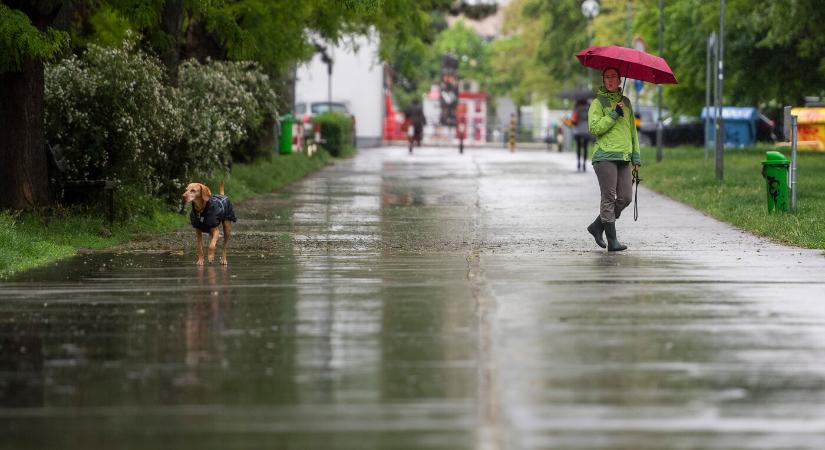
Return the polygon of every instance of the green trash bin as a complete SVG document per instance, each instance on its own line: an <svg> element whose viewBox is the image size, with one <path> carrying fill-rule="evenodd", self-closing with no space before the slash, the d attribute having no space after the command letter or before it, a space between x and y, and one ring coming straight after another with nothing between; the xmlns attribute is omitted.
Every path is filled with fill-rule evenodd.
<svg viewBox="0 0 825 450"><path fill-rule="evenodd" d="M762 162L762 174L766 181L767 193L768 212L771 213L777 210L788 211L789 207L789 200L788 177L790 162L783 154L777 151L768 151L766 154L766 160Z"/></svg>
<svg viewBox="0 0 825 450"><path fill-rule="evenodd" d="M293 116L291 114L287 114L281 117L281 131L279 143L279 153L283 155L290 154L292 153L292 128L294 120Z"/></svg>

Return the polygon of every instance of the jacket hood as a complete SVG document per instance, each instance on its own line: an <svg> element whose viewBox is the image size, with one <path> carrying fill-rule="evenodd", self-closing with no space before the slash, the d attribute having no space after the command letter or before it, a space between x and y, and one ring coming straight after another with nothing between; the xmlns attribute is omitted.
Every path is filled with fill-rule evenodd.
<svg viewBox="0 0 825 450"><path fill-rule="evenodd" d="M608 92L604 86L600 86L597 91L597 96L603 96L609 99L614 102L620 101L622 97L622 92L621 88L616 92Z"/></svg>

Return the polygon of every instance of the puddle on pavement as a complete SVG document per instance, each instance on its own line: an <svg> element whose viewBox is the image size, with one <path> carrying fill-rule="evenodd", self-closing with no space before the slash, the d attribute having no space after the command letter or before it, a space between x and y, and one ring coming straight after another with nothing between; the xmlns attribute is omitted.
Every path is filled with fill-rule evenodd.
<svg viewBox="0 0 825 450"><path fill-rule="evenodd" d="M116 252L93 253L19 275L0 284L0 448L359 449L477 449L485 438L493 448L727 449L732 448L811 448L811 436L823 435L825 388L822 287L791 274L775 279L786 283L734 283L739 279L764 281L771 265L751 258L743 268L724 255L703 260L675 253L609 255L594 251L587 237L558 231L581 215L573 205L560 217L548 203L560 185L542 181L558 171L553 154L507 156L493 151L461 156L425 149L408 158L404 149L369 151L281 191L239 205L237 233L230 246L230 266L194 267L193 234L186 231L122 247ZM570 205L581 203L575 186L570 189Z"/></svg>

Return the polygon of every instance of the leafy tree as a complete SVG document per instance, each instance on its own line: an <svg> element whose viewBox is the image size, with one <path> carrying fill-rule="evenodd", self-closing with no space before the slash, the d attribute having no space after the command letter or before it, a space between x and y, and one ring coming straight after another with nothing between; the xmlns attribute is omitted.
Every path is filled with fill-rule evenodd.
<svg viewBox="0 0 825 450"><path fill-rule="evenodd" d="M447 8L454 3L450 0L326 0L300 1L240 0L5 0L0 6L0 124L0 180L7 195L0 197L0 207L26 208L46 204L48 200L47 170L43 123L43 61L53 57L67 47L71 35L78 46L90 42L108 43L119 42L128 28L142 33L144 45L160 56L174 82L180 61L189 57L256 61L270 73L283 79L294 64L311 56L315 50L314 40L324 40L337 43L350 34L378 33L381 38L381 56L387 58L404 48L421 52L421 38L429 33L430 11Z"/></svg>
<svg viewBox="0 0 825 450"><path fill-rule="evenodd" d="M632 3L634 14L636 9L640 7L639 0L634 1L626 0L600 0L600 13L593 20L589 30L593 38L592 45L614 45L627 46L627 11L628 3Z"/></svg>
<svg viewBox="0 0 825 450"><path fill-rule="evenodd" d="M51 28L43 27L57 15L54 9L60 9L58 2L31 2L26 10L12 9L8 5L0 4L0 71L11 71L20 70L25 62L33 58L44 59L51 59L68 44L68 36L64 33ZM13 6L14 2L7 2Z"/></svg>
<svg viewBox="0 0 825 450"><path fill-rule="evenodd" d="M47 163L43 130L43 87L44 83L43 60L55 57L67 44L69 35L50 28L61 9L61 1L14 1L4 0L4 4L0 4L0 125L0 188L4 193L0 198L0 207L27 208L42 206L48 203Z"/></svg>
<svg viewBox="0 0 825 450"><path fill-rule="evenodd" d="M460 61L461 66L459 70L462 77L475 79L481 83L484 89L490 88L489 53L489 44L459 20L461 30L448 29L447 15L457 16L462 15L470 19L479 20L497 12L499 6L493 2L471 4L465 1L443 0L431 0L425 4L418 2L424 15L420 16L421 25L415 27L416 34L405 34L408 38L402 41L387 40L382 33L382 54L390 64L395 80L393 91L402 110L414 98L418 98L429 89L430 85L437 82L441 68L441 55L446 50L454 50L467 55L466 61Z"/></svg>
<svg viewBox="0 0 825 450"><path fill-rule="evenodd" d="M517 0L510 4L505 12L504 32L509 35L493 41L490 46L492 75L491 90L494 94L508 96L516 106L516 118L517 126L520 130L522 125L521 107L533 101L552 101L560 84L539 61L539 46L544 29L542 21L525 15L526 0Z"/></svg>
<svg viewBox="0 0 825 450"><path fill-rule="evenodd" d="M504 31L507 35L491 42L491 67L493 74L491 85L491 91L496 94L509 96L517 106L525 105L534 99L551 100L558 91L560 83L552 75L541 62L539 50L545 27L544 21L527 15L524 9L529 0L517 0L510 4L505 12Z"/></svg>
<svg viewBox="0 0 825 450"><path fill-rule="evenodd" d="M779 0L762 4L757 9L748 0L727 0L726 6L725 61L725 103L774 107L786 104L801 104L805 95L822 95L825 79L825 39L822 35L820 25L825 19L825 12L817 0ZM674 110L697 114L704 102L706 41L710 32L719 29L719 3L696 0L679 0L666 3L665 14L665 57L679 80L679 84L665 89L667 103ZM657 35L658 9L652 0L644 0L646 5L639 17L639 30L652 43Z"/></svg>
<svg viewBox="0 0 825 450"><path fill-rule="evenodd" d="M588 39L586 18L581 14L581 2L577 0L559 0L552 2L537 0L530 0L525 2L522 14L526 17L539 22L541 37L537 51L537 63L561 83L557 86L558 90L581 84L580 80L588 73L579 64L574 55L587 46Z"/></svg>
<svg viewBox="0 0 825 450"><path fill-rule="evenodd" d="M726 104L757 105L770 108L788 104L800 104L806 95L825 95L825 37L820 29L825 19L825 11L817 0L779 0L762 4L756 9L749 0L727 0L725 47L725 100ZM586 46L590 37L594 45L626 45L627 37L626 20L627 0L600 0L601 12L590 25L581 13L579 0L514 0L507 9L512 34L501 43L494 45L493 60L498 86L518 79L522 85L529 67L541 70L556 82L527 89L530 93L551 98L554 92L582 83L584 76L595 72L582 68L573 55ZM706 43L709 33L719 28L719 2L702 0L667 0L664 14L664 56L679 80L679 84L664 86L665 101L672 111L696 115L704 104ZM649 44L658 42L659 0L633 0L633 34L641 35ZM536 56L519 61L528 50L517 45L520 38L522 46L537 42ZM654 44L648 51L656 55L658 49ZM523 95L511 90L511 95Z"/></svg>
<svg viewBox="0 0 825 450"><path fill-rule="evenodd" d="M490 81L489 58L489 52L488 43L484 40L471 28L465 25L464 20L460 20L439 34L434 44L436 58L431 61L440 66L440 55L448 53L454 55L459 61L458 73L461 79L471 79L479 82L483 89L487 87Z"/></svg>
<svg viewBox="0 0 825 450"><path fill-rule="evenodd" d="M441 56L448 53L454 55L459 63L458 71L460 79L470 79L478 82L483 90L490 89L491 77L489 43L477 34L474 29L467 26L463 20L459 20L451 27L446 27L434 37L432 45L427 45L424 41L410 42L396 51L393 67L400 72L399 80L400 87L394 91L402 109L414 98L418 97L432 85L437 82L441 69Z"/></svg>

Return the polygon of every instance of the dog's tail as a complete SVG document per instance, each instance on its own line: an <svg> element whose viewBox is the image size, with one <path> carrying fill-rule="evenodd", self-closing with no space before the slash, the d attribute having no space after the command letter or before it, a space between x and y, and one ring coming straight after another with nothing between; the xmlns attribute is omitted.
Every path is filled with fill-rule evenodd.
<svg viewBox="0 0 825 450"><path fill-rule="evenodd" d="M224 183L223 179L220 183L219 192L220 190L220 195L225 195L224 190Z"/></svg>

